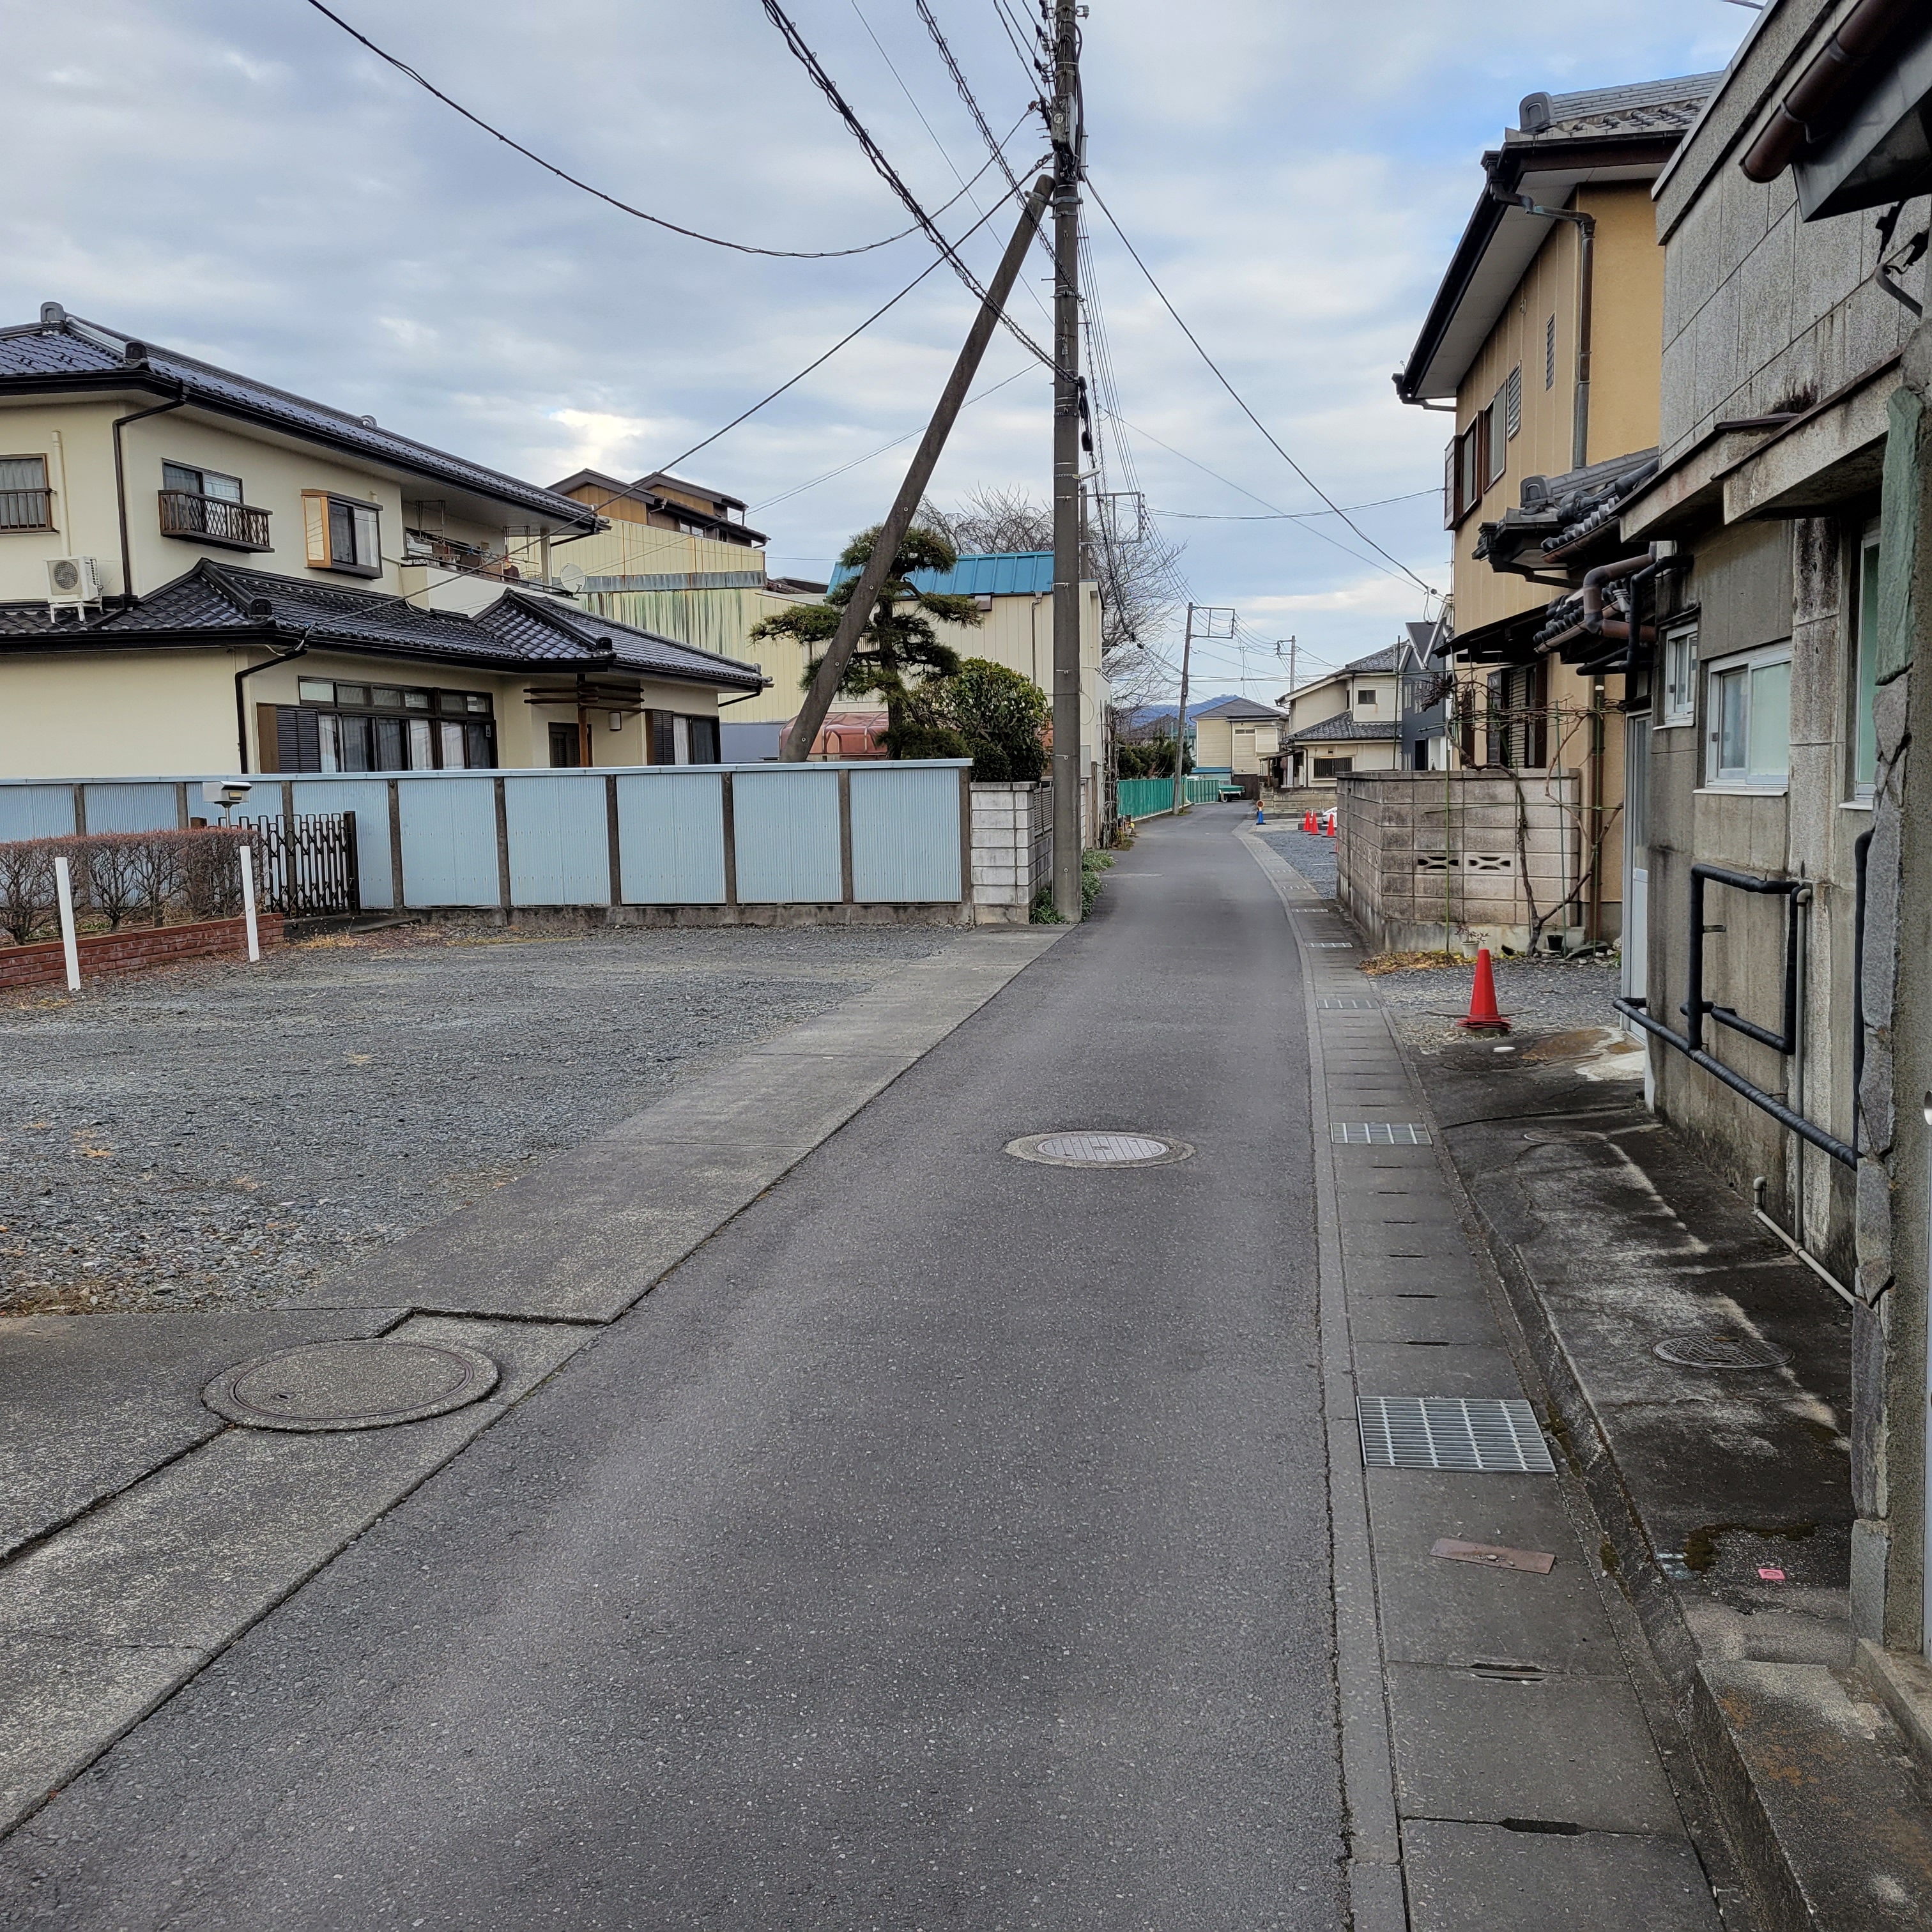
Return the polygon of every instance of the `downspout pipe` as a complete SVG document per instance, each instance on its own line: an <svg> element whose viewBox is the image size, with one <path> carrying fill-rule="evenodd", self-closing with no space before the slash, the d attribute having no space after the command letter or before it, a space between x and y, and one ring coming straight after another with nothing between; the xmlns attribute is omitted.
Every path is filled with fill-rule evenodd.
<svg viewBox="0 0 1932 1932"><path fill-rule="evenodd" d="M1578 323L1571 468L1580 470L1588 461L1589 395L1592 374L1594 217L1578 210L1548 208L1540 204L1530 195L1510 192L1492 184L1491 198L1520 208L1532 215L1552 220L1566 220L1576 224L1579 232Z"/></svg>
<svg viewBox="0 0 1932 1932"><path fill-rule="evenodd" d="M250 771L246 720L244 682L258 673L302 656L308 651L313 626L304 631L292 646L256 664L243 667L235 676L238 759L239 772L246 776ZM266 614L251 609L251 615L260 616ZM266 599L256 602L266 604Z"/></svg>
<svg viewBox="0 0 1932 1932"><path fill-rule="evenodd" d="M1653 544L1647 551L1594 568L1585 574L1582 585L1582 610L1581 620L1582 628L1591 634L1632 640L1632 624L1621 619L1605 617L1604 590L1609 583L1628 579L1648 580L1664 560L1661 546ZM1654 641L1654 625L1641 625L1635 641Z"/></svg>
<svg viewBox="0 0 1932 1932"><path fill-rule="evenodd" d="M1807 144L1853 70L1879 47L1892 31L1918 12L1923 0L1859 0L1785 96L1740 164L1748 179L1763 184L1777 178Z"/></svg>
<svg viewBox="0 0 1932 1932"><path fill-rule="evenodd" d="M111 424L122 572L122 594L124 607L131 607L136 602L132 572L130 536L125 488L122 433L125 425L182 407L189 399L184 387L173 399L118 418ZM130 343L130 350L139 346Z"/></svg>

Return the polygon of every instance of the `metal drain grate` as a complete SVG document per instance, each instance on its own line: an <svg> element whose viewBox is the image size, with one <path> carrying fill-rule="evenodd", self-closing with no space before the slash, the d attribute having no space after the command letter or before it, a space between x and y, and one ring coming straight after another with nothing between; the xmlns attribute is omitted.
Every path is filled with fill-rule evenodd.
<svg viewBox="0 0 1932 1932"><path fill-rule="evenodd" d="M1419 1397L1360 1397L1357 1407L1364 1466L1374 1468L1424 1468L1467 1472L1554 1474L1553 1464L1529 1403L1522 1399Z"/></svg>
<svg viewBox="0 0 1932 1932"><path fill-rule="evenodd" d="M1326 1011L1351 1010L1374 1010L1377 1003L1372 999L1346 996L1332 996L1318 998L1318 1010Z"/></svg>
<svg viewBox="0 0 1932 1932"><path fill-rule="evenodd" d="M1331 1123L1331 1142L1339 1144L1395 1145L1432 1145L1431 1135L1426 1126L1414 1123L1374 1121Z"/></svg>
<svg viewBox="0 0 1932 1932"><path fill-rule="evenodd" d="M1024 1136L1006 1144L1005 1151L1018 1158L1044 1164L1087 1168L1150 1166L1186 1160L1195 1151L1190 1144L1171 1137L1108 1131L1067 1131Z"/></svg>
<svg viewBox="0 0 1932 1932"><path fill-rule="evenodd" d="M1353 950L1355 943L1350 940L1334 940L1324 941L1310 940L1304 943L1310 950Z"/></svg>
<svg viewBox="0 0 1932 1932"><path fill-rule="evenodd" d="M1792 1359L1788 1351L1754 1340L1724 1334L1671 1336L1654 1345L1654 1352L1659 1358L1676 1365L1712 1370L1756 1370L1781 1368Z"/></svg>

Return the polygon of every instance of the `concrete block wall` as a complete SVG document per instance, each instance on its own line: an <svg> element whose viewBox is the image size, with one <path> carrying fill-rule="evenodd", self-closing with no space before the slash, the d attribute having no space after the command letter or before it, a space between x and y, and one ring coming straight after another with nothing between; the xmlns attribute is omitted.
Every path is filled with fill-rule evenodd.
<svg viewBox="0 0 1932 1932"><path fill-rule="evenodd" d="M1540 916L1546 934L1579 923L1576 908L1556 910L1576 889L1580 861L1580 781L1575 774L1462 772L1445 774L1391 772L1354 775L1338 782L1338 900L1378 950L1396 951L1442 949L1447 927L1452 948L1472 952L1480 944L1528 950Z"/></svg>
<svg viewBox="0 0 1932 1932"><path fill-rule="evenodd" d="M1051 787L1013 783L974 783L971 787L972 898L975 923L1028 923L1035 895L1052 878L1053 846Z"/></svg>

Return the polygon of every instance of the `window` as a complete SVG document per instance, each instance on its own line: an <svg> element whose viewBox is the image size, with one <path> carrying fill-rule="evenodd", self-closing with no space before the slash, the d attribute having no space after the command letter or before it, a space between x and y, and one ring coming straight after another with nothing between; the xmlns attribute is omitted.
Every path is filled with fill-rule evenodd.
<svg viewBox="0 0 1932 1932"><path fill-rule="evenodd" d="M549 763L553 769L576 769L581 766L581 736L578 724L556 722L548 725Z"/></svg>
<svg viewBox="0 0 1932 1932"><path fill-rule="evenodd" d="M1870 800L1875 785L1876 762L1875 712L1878 629L1880 540L1875 526L1865 532L1859 549L1855 602L1856 652L1852 694L1851 752L1852 795L1857 799Z"/></svg>
<svg viewBox="0 0 1932 1932"><path fill-rule="evenodd" d="M1378 692L1373 688L1359 688L1356 693L1355 706L1356 710L1375 710L1378 708Z"/></svg>
<svg viewBox="0 0 1932 1932"><path fill-rule="evenodd" d="M1552 389L1556 358L1556 319L1552 313L1546 320L1545 334L1545 391Z"/></svg>
<svg viewBox="0 0 1932 1932"><path fill-rule="evenodd" d="M1659 723L1663 725L1684 724L1694 722L1695 698L1699 631L1695 622L1673 628L1666 632L1664 650L1664 703Z"/></svg>
<svg viewBox="0 0 1932 1932"><path fill-rule="evenodd" d="M1511 370L1502 391L1506 438L1514 439L1521 428L1522 373L1520 364Z"/></svg>
<svg viewBox="0 0 1932 1932"><path fill-rule="evenodd" d="M241 479L234 476L165 460L163 465L163 488L238 505L244 500Z"/></svg>
<svg viewBox="0 0 1932 1932"><path fill-rule="evenodd" d="M441 692L304 678L298 680L298 705L258 706L264 768L289 772L380 772L445 769L491 769L496 764L492 700L488 693Z"/></svg>
<svg viewBox="0 0 1932 1932"><path fill-rule="evenodd" d="M1312 772L1315 778L1334 778L1349 775L1352 770L1352 758L1348 757L1326 758L1318 756L1312 759Z"/></svg>
<svg viewBox="0 0 1932 1932"><path fill-rule="evenodd" d="M1488 481L1488 433L1494 405L1478 412L1467 429L1451 440L1445 453L1445 527L1453 527L1480 502Z"/></svg>
<svg viewBox="0 0 1932 1932"><path fill-rule="evenodd" d="M48 488L46 459L43 455L0 457L0 530L45 530L51 528L51 495Z"/></svg>
<svg viewBox="0 0 1932 1932"><path fill-rule="evenodd" d="M367 577L380 576L382 568L380 535L380 511L376 505L310 490L302 493L308 566Z"/></svg>
<svg viewBox="0 0 1932 1932"><path fill-rule="evenodd" d="M1789 776L1790 661L1788 645L1722 662L1706 668L1706 784L1766 788L1785 787Z"/></svg>
<svg viewBox="0 0 1932 1932"><path fill-rule="evenodd" d="M1483 413L1481 422L1482 430L1484 488L1485 490L1502 478L1507 463L1507 436L1504 431L1504 393L1500 391Z"/></svg>

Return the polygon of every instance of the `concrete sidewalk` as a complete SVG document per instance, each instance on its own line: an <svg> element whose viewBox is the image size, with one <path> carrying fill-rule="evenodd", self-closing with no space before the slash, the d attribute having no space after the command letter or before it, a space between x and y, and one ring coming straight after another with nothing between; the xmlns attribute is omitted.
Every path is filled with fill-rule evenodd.
<svg viewBox="0 0 1932 1932"><path fill-rule="evenodd" d="M1540 1380L1505 1318L1462 1195L1372 983L1355 970L1362 956L1344 919L1258 837L1239 835L1281 896L1304 960L1316 1181L1322 1212L1324 1406L1329 1443L1342 1730L1356 1932L1592 1932L1611 1922L1659 1932L1712 1932L1742 1924L1727 1852L1630 1615L1597 1559L1603 1536L1582 1488L1565 1474L1365 1467L1358 1405L1372 1397L1523 1398L1548 1413ZM1431 1552L1442 1538L1552 1557L1547 1574L1443 1558Z"/></svg>
<svg viewBox="0 0 1932 1932"><path fill-rule="evenodd" d="M268 1313L152 1313L16 1318L0 1335L0 1832L16 1824L513 1406L1061 937L1053 927L972 934L816 1018L706 1072L655 1106L309 1293L308 1304ZM298 1342L370 1336L456 1342L483 1350L503 1371L488 1400L433 1420L370 1432L293 1435L230 1426L203 1405L201 1390L224 1368Z"/></svg>
<svg viewBox="0 0 1932 1932"><path fill-rule="evenodd" d="M1860 1656L1850 1618L1850 1312L1830 1288L1777 1242L1666 1124L1647 1113L1634 1081L1589 1078L1591 1042L1570 1035L1540 1043L1528 1034L1509 1057L1474 1042L1415 1062L1546 1385L1570 1466L1594 1499L1617 1580L1670 1690L1678 1729L1700 1758L1762 1925L1813 1932L1898 1932L1932 1922L1932 1756L1912 1748L1910 1698ZM1757 1367L1699 1366L1670 1355L1714 1336L1765 1351Z"/></svg>

